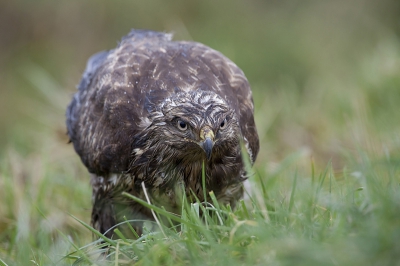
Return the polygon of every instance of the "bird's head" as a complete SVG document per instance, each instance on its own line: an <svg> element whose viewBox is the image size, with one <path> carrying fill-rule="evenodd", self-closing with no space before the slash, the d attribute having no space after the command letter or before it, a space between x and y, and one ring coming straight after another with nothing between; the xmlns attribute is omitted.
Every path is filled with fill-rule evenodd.
<svg viewBox="0 0 400 266"><path fill-rule="evenodd" d="M228 107L227 103L223 99L213 92L199 90L188 92L180 91L165 100L159 110L158 114L153 120L153 129L154 133L167 147L171 148L172 155L182 161L182 163L196 161L200 162L203 160L211 161L216 160L222 161L224 156L234 156L238 153L239 147L240 130L236 116L235 111Z"/></svg>

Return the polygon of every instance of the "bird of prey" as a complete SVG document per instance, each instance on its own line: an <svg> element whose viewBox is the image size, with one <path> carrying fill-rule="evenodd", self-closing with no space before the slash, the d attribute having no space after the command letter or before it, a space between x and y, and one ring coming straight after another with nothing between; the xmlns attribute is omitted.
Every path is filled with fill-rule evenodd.
<svg viewBox="0 0 400 266"><path fill-rule="evenodd" d="M153 31L133 30L124 37L115 49L94 54L89 60L77 90L66 112L68 135L77 153L90 173L93 190L92 226L110 238L113 234L112 228L127 218L138 232L142 233L143 221L154 219L149 209L121 194L125 192L146 200L145 190L152 203L178 214L181 210L179 197L186 194L189 199L208 200L203 198L212 190L220 204L229 204L233 207L243 194L243 182L247 177L242 156L242 146L252 164L255 160L260 147L253 114L254 110L251 89L243 72L231 61L219 52L199 43L188 41L172 41L172 35ZM205 170L205 194L202 183L203 163Z"/></svg>

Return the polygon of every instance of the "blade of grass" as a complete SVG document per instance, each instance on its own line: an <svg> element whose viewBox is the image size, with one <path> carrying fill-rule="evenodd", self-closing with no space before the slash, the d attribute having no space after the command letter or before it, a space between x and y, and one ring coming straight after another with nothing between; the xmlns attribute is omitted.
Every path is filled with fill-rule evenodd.
<svg viewBox="0 0 400 266"><path fill-rule="evenodd" d="M138 240L139 236L136 231L128 221L125 215L123 218L125 221L128 227L136 238L137 238Z"/></svg>
<svg viewBox="0 0 400 266"><path fill-rule="evenodd" d="M119 264L119 241L117 241L117 243L115 253L115 264L113 265L118 266ZM113 231L115 232L117 230L119 230L117 229L115 230Z"/></svg>
<svg viewBox="0 0 400 266"><path fill-rule="evenodd" d="M128 242L128 241L118 228L117 228L113 230L115 231L114 232L117 236L123 240L123 241Z"/></svg>
<svg viewBox="0 0 400 266"><path fill-rule="evenodd" d="M180 223L183 223L190 226L194 226L197 227L197 226L191 223L186 220L181 219L180 217L175 214L163 210L163 209L156 206L150 204L145 201L130 194L128 193L124 192L121 194L137 202L150 209L152 209L158 213L166 217L169 217L170 219Z"/></svg>
<svg viewBox="0 0 400 266"><path fill-rule="evenodd" d="M206 182L205 165L205 163L203 159L202 166L202 180L203 196L203 201L206 202L207 202L207 197ZM206 218L205 221L206 227L208 231L208 223L209 219ZM204 209L204 215L208 215L209 214L205 212L205 210Z"/></svg>
<svg viewBox="0 0 400 266"><path fill-rule="evenodd" d="M294 198L296 189L297 181L298 174L297 169L296 170L293 181L292 189L289 202L289 216L291 212L293 207L294 202Z"/></svg>
<svg viewBox="0 0 400 266"><path fill-rule="evenodd" d="M203 194L204 200L206 203L207 199L206 184L205 169L205 164L203 159L202 166L202 182Z"/></svg>
<svg viewBox="0 0 400 266"><path fill-rule="evenodd" d="M153 209L150 209L153 216L161 231L165 237L166 239L167 237L159 220ZM146 188L144 182L141 183L144 194L149 205L150 204L151 206L150 198L148 196Z"/></svg>
<svg viewBox="0 0 400 266"><path fill-rule="evenodd" d="M4 261L0 258L0 266L8 266Z"/></svg>
<svg viewBox="0 0 400 266"><path fill-rule="evenodd" d="M92 227L79 219L76 217L72 215L70 216L80 223L85 227L91 231L94 234L105 241L106 242L112 246L115 246L116 244L117 243L113 240L108 238Z"/></svg>
<svg viewBox="0 0 400 266"><path fill-rule="evenodd" d="M175 226L171 219L168 217L166 217L167 220L170 226L170 228L173 228L175 232L176 234L177 232L176 227ZM161 206L161 208L165 211L167 211L164 206Z"/></svg>
<svg viewBox="0 0 400 266"><path fill-rule="evenodd" d="M244 218L246 219L250 219L249 213L247 209L247 205L246 207L245 203L243 199L240 200L240 205L243 211Z"/></svg>
<svg viewBox="0 0 400 266"><path fill-rule="evenodd" d="M57 229L57 232L69 243L70 243L73 248L85 259L90 262L92 261L82 252L80 248L75 245L71 240L71 239L66 236L62 231ZM49 223L50 223L45 215L38 206L35 205L35 207L39 214ZM66 255L57 262L59 262L67 256L69 255ZM73 217L72 214L71 216Z"/></svg>
<svg viewBox="0 0 400 266"><path fill-rule="evenodd" d="M213 191L210 191L209 194L212 201L215 207L214 206L215 212L218 218L221 225L223 225L224 224L222 218L220 214L220 210L221 210L218 202Z"/></svg>

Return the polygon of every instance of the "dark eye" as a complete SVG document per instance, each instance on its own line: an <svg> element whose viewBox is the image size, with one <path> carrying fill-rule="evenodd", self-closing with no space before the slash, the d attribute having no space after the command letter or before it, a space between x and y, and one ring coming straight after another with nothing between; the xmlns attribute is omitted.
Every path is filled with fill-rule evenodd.
<svg viewBox="0 0 400 266"><path fill-rule="evenodd" d="M187 129L188 126L187 126L186 122L185 122L181 120L177 120L177 125L179 129L183 131Z"/></svg>
<svg viewBox="0 0 400 266"><path fill-rule="evenodd" d="M226 118L221 122L220 127L220 129L224 129L225 128L227 123Z"/></svg>

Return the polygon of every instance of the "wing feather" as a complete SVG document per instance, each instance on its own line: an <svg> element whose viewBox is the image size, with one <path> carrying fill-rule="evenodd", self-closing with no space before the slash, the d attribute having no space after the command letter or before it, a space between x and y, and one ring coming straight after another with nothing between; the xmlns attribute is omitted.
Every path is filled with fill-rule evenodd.
<svg viewBox="0 0 400 266"><path fill-rule="evenodd" d="M83 75L80 84L78 85L78 89L80 90L84 90L87 88L91 81L93 76L96 72L97 70L103 63L107 57L113 51L104 51L97 53L90 57L88 61Z"/></svg>

